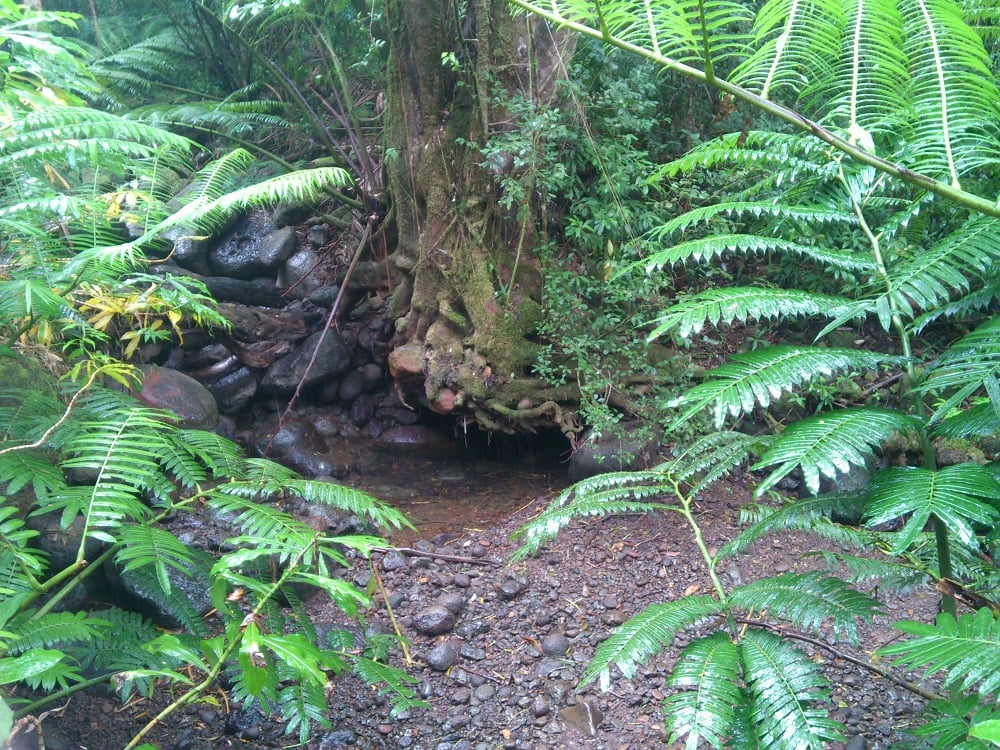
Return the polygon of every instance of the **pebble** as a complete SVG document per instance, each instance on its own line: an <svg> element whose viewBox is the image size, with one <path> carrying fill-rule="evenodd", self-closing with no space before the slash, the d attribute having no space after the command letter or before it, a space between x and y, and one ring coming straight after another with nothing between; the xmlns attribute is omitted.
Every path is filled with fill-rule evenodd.
<svg viewBox="0 0 1000 750"><path fill-rule="evenodd" d="M420 633L424 635L440 635L451 631L456 622L455 614L450 610L439 604L435 604L423 609L412 618L412 626Z"/></svg>
<svg viewBox="0 0 1000 750"><path fill-rule="evenodd" d="M501 598L508 601L516 598L525 590L526 584L520 580L512 577L506 577L501 583L499 587L498 592Z"/></svg>
<svg viewBox="0 0 1000 750"><path fill-rule="evenodd" d="M438 644L425 654L424 660L430 667L436 671L441 672L447 671L456 661L458 654L458 650L455 645L451 640L445 640Z"/></svg>
<svg viewBox="0 0 1000 750"><path fill-rule="evenodd" d="M547 656L554 657L558 657L563 655L568 651L570 646L569 641L563 633L559 632L555 632L547 635L541 641L542 652Z"/></svg>

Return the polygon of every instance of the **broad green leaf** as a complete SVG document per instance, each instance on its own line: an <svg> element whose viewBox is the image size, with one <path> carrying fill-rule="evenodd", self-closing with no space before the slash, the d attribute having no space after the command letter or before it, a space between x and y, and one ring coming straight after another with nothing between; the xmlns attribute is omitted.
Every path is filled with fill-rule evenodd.
<svg viewBox="0 0 1000 750"><path fill-rule="evenodd" d="M724 632L717 632L707 637L695 640L681 652L671 672L669 685L683 689L668 697L664 704L666 720L671 733L669 742L673 743L685 737L685 748L695 750L701 740L716 748L722 748L732 729L736 707L742 703L740 650Z"/></svg>
<svg viewBox="0 0 1000 750"><path fill-rule="evenodd" d="M894 539L892 554L904 553L933 518L943 524L964 545L972 547L977 545L974 525L991 526L1000 516L1000 485L991 469L977 464L959 464L934 471L918 467L892 467L877 474L869 486L869 506L866 512L866 524L873 526L903 518L907 521Z"/></svg>

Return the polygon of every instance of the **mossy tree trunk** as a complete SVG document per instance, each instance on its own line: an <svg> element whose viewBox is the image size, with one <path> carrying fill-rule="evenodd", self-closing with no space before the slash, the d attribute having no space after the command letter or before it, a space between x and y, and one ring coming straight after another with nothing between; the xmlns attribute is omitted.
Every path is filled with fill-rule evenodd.
<svg viewBox="0 0 1000 750"><path fill-rule="evenodd" d="M397 246L391 258L398 281L389 310L397 328L389 368L406 398L418 398L439 413L471 416L487 428L514 431L559 424L572 428L571 420L559 406L560 396L527 377L536 350L530 336L540 314L541 276L532 251L536 242L533 205L502 209L497 178L509 164L484 169L481 149L491 135L513 126L505 103L516 95L543 106L556 94L556 81L562 73L573 43L527 16L513 17L505 0L467 0L464 6L444 0L388 0L386 8L391 53L387 105L386 134L388 182Z"/></svg>

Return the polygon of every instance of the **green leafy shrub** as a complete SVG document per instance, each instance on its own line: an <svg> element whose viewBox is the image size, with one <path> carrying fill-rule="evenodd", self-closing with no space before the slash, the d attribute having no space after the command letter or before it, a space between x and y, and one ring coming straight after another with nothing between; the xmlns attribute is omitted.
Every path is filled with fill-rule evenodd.
<svg viewBox="0 0 1000 750"><path fill-rule="evenodd" d="M31 398L28 392L5 393L0 411L0 480L6 490L0 510L0 578L4 600L0 608L0 683L42 692L39 698L11 692L2 701L9 721L93 684L114 683L123 699L136 692L149 697L162 679L174 687L170 706L137 735L136 742L166 714L202 696L225 669L238 701L278 712L304 742L314 721L323 725L327 676L351 669L367 680L384 683L399 708L416 703L411 678L359 651L348 639L321 639L303 611L298 591L304 586L324 592L352 619L369 598L344 579L341 573L383 541L371 536L329 536L277 507L275 500L296 497L343 510L388 530L408 524L399 512L358 491L328 483L307 481L271 461L245 458L237 446L214 434L172 427L169 414L140 406L126 395L90 384L75 392L68 406L55 399ZM135 614L117 609L93 612L62 609L63 601L107 562L141 580L185 627L166 634ZM174 582L176 574L196 578L206 573L204 560L159 523L196 507L232 517L236 531L208 572L214 616L206 620ZM37 533L25 525L25 515L54 514L63 529L78 523L79 541L71 563L58 569L34 543ZM106 366L97 372L117 378L130 374L126 368Z"/></svg>

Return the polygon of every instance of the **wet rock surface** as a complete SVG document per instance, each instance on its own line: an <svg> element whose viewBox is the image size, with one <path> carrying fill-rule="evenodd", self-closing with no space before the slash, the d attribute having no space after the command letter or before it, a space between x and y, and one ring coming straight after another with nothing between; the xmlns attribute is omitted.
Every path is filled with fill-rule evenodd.
<svg viewBox="0 0 1000 750"><path fill-rule="evenodd" d="M393 715L386 699L348 674L330 676L328 728L316 727L307 748L408 748L412 750L484 750L496 748L633 750L667 747L660 705L668 693L669 654L649 660L630 681L613 672L609 692L579 682L595 649L617 625L649 604L711 589L688 530L673 516L637 516L576 522L537 556L509 566L512 532L546 505L548 495L529 494L540 482L521 484L520 511L493 525L404 540L403 548L374 555L382 585L362 627L378 632L393 632L393 619L407 640L413 661L408 668L428 706ZM836 658L819 646L802 645L831 678L833 715L847 725L847 747L889 748L898 742L923 703L905 690ZM276 720L238 707L205 704L180 712L148 738L163 750L240 747L279 748L293 743ZM119 748L167 696L140 701L124 712L108 697L95 692L73 698L66 710L45 720L46 748ZM743 581L782 570L800 571L821 565L807 553L820 546L813 538L795 533L762 541L720 571L732 581L733 570ZM716 546L735 534L737 508L749 498L743 487L730 486L704 498L698 509L707 544ZM899 618L932 619L937 601L929 590L914 598L886 600L887 613L862 630L865 647L882 645L897 635L890 624ZM313 596L306 606L319 631L346 627L356 629L324 596ZM372 579L369 567L362 560L347 577L364 589ZM426 486L455 487L439 481L443 467ZM395 652L391 661L405 667L403 653Z"/></svg>

